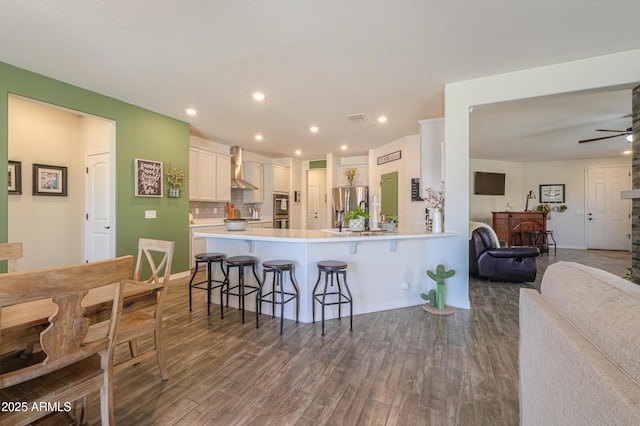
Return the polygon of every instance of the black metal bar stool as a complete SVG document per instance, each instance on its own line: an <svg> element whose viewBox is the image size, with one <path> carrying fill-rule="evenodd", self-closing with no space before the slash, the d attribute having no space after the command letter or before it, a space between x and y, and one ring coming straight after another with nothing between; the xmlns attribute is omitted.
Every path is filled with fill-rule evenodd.
<svg viewBox="0 0 640 426"><path fill-rule="evenodd" d="M256 328L259 328L259 315L261 312L262 303L271 303L272 307L272 318L275 317L275 305L280 304L280 334L283 335L284 305L294 299L296 303L296 324L299 319L299 289L295 277L295 262L288 260L270 260L262 263L263 269L263 279L256 296ZM288 271L291 284L293 285L293 289L289 291L284 291L283 275ZM263 295L264 287L267 281L267 273L272 273L273 275L271 290ZM267 298L271 295L271 301ZM279 294L279 298L275 297Z"/></svg>
<svg viewBox="0 0 640 426"><path fill-rule="evenodd" d="M245 296L253 293L259 290L260 281L255 268L258 260L252 256L233 256L226 259L227 271L225 284L221 288L220 294L221 300L221 318L224 318L224 307L222 301L222 297L226 294L227 308L229 304L229 295L238 296L239 300L239 308L241 309L242 323L244 323L245 300ZM251 267L254 276L259 286L249 286L245 284L245 267ZM231 268L235 267L238 268L238 281L236 285L231 286L230 282L231 274Z"/></svg>
<svg viewBox="0 0 640 426"><path fill-rule="evenodd" d="M554 256L556 256L557 250L557 244L553 234L553 230L546 230L545 232L544 230L545 236L545 243L548 251L547 253L550 251L548 246L553 246L554 248ZM549 241L550 238L552 242Z"/></svg>
<svg viewBox="0 0 640 426"><path fill-rule="evenodd" d="M332 305L338 305L338 321L341 317L341 305L349 303L350 309L350 331L352 331L353 319L353 305L352 296L346 281L346 275L347 263L341 261L328 260L317 262L318 272L318 278L313 290L312 321L315 322L315 306L317 301L321 306L322 336L324 333L325 306ZM325 277L324 290L320 293L316 293L319 284L323 273ZM337 291L330 291L329 286L329 277L331 278L330 283L332 288L334 284L334 275L337 286ZM330 297L331 301L326 300L327 296L338 296L336 297ZM340 276L342 276L342 285L340 282ZM343 292L343 284L345 292Z"/></svg>
<svg viewBox="0 0 640 426"><path fill-rule="evenodd" d="M210 316L211 290L214 288L222 287L227 278L227 275L224 268L224 264L225 254L221 253L202 253L194 255L196 263L194 272L189 283L189 307L192 312L192 289L207 290L207 312ZM206 264L206 280L194 283L194 280L198 271L200 264ZM225 279L221 281L213 279L213 264L219 264ZM221 283L218 285L212 286L212 282Z"/></svg>
<svg viewBox="0 0 640 426"><path fill-rule="evenodd" d="M526 231L527 239L527 245L539 248L541 254L547 250L546 240L546 236L544 231Z"/></svg>

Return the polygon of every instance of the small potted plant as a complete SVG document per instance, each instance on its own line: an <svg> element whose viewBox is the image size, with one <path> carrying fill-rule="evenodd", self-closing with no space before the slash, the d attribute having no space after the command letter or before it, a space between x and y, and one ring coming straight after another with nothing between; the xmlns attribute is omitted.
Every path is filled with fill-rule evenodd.
<svg viewBox="0 0 640 426"><path fill-rule="evenodd" d="M398 216L396 215L384 215L385 221L385 222L379 224L379 228L386 230L386 232L395 232L397 227L398 221Z"/></svg>
<svg viewBox="0 0 640 426"><path fill-rule="evenodd" d="M563 204L564 205L560 205L559 207L559 211L561 212L565 212L568 208L567 206Z"/></svg>
<svg viewBox="0 0 640 426"><path fill-rule="evenodd" d="M365 219L368 219L370 216L366 211L359 207L355 207L357 208L350 210L346 212L345 219L349 225L349 229L352 231L361 231L365 229Z"/></svg>
<svg viewBox="0 0 640 426"><path fill-rule="evenodd" d="M183 168L179 167L172 167L170 163L167 168L166 175L166 179L169 186L168 193L168 197L173 198L179 198L180 194L181 188L185 181L187 176Z"/></svg>
<svg viewBox="0 0 640 426"><path fill-rule="evenodd" d="M551 209L549 204L548 203L545 203L538 205L536 208L537 211L546 213L550 213Z"/></svg>

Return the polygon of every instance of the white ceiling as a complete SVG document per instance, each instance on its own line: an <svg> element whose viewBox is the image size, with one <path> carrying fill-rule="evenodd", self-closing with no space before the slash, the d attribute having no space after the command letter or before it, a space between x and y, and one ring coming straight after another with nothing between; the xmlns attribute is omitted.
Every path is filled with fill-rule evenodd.
<svg viewBox="0 0 640 426"><path fill-rule="evenodd" d="M377 0L209 1L152 2L139 0L85 1L3 0L0 16L0 60L191 123L192 134L274 157L289 156L298 148L303 159L319 158L330 152L346 155L363 155L369 149L418 131L417 120L443 116L444 84L452 82L640 48L637 26L640 4L637 0L598 1L592 0L485 1L399 0L394 2ZM513 159L506 146L526 137L528 155L557 157L554 150L579 138L594 137L594 132L570 133L571 128L583 124L595 127L629 128L630 101L628 95L602 93L610 102L610 109L592 107L597 97L560 98L554 115L543 115L550 108L541 100L477 107L472 116L472 152L490 152L490 158ZM365 113L372 119L362 123L349 123L347 114ZM615 144L611 142L599 142L575 148L582 152ZM250 96L256 90L266 93L267 101L258 105ZM183 112L189 106L201 111L194 119ZM550 137L552 127L562 130L563 138ZM374 122L378 115L389 116L386 124ZM313 136L307 129L316 124L321 131ZM261 142L253 140L255 132L266 136ZM339 151L342 144L350 146L346 154ZM482 143L493 147L491 152L480 148Z"/></svg>
<svg viewBox="0 0 640 426"><path fill-rule="evenodd" d="M474 107L470 115L470 158L510 161L540 161L597 158L623 156L623 152L632 148L625 136L579 144L579 140L611 136L617 133L595 131L596 129L625 130L631 126L632 98L632 89L615 89L550 96Z"/></svg>

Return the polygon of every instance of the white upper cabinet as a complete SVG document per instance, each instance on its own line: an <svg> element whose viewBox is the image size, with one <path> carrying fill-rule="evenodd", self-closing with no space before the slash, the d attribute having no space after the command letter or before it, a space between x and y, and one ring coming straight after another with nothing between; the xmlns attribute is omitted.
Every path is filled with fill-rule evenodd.
<svg viewBox="0 0 640 426"><path fill-rule="evenodd" d="M230 201L231 197L230 178L231 172L230 157L225 155L191 147L190 152L189 176L190 174L189 199L196 201Z"/></svg>
<svg viewBox="0 0 640 426"><path fill-rule="evenodd" d="M216 174L216 195L217 201L231 201L231 158L232 157L220 154L216 154L216 163L217 167Z"/></svg>
<svg viewBox="0 0 640 426"><path fill-rule="evenodd" d="M273 164L273 192L290 193L290 168L288 167L276 164Z"/></svg>
<svg viewBox="0 0 640 426"><path fill-rule="evenodd" d="M263 165L259 163L251 161L246 161L243 165L243 173L244 179L258 188L257 190L243 190L243 201L247 203L264 203Z"/></svg>

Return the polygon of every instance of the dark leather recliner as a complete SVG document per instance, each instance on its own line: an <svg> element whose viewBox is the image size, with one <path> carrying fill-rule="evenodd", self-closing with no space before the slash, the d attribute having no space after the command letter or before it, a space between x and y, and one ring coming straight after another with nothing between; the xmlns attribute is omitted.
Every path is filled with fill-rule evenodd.
<svg viewBox="0 0 640 426"><path fill-rule="evenodd" d="M536 277L536 258L540 253L538 248L532 247L511 248L501 241L501 247L496 247L489 230L483 226L474 230L469 245L469 257L470 273L479 277L492 280L516 282L534 282Z"/></svg>

